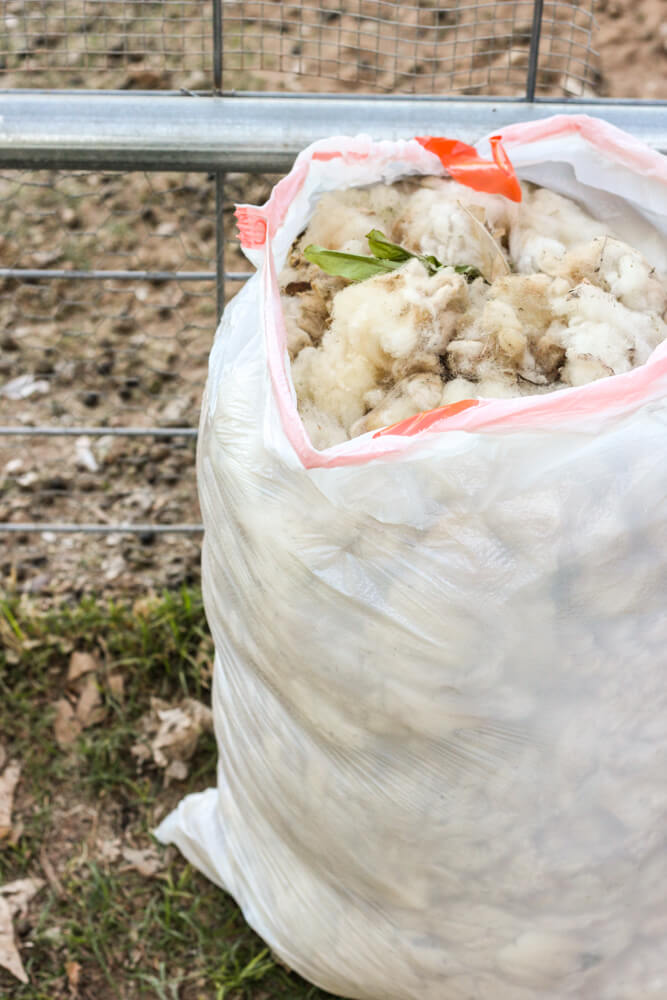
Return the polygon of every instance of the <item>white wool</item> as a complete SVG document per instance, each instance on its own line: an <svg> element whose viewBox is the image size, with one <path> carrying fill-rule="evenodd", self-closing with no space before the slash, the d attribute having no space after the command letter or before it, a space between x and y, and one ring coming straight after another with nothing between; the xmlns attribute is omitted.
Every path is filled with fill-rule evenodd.
<svg viewBox="0 0 667 1000"><path fill-rule="evenodd" d="M322 414L322 421L327 416L342 425L348 433L352 424L361 418L367 409L363 401L365 395L376 386L378 370L367 358L358 353L347 353L345 344L339 340L330 340L325 351L310 347L303 349L292 366L293 379L301 410L307 406L312 414L316 410Z"/></svg>
<svg viewBox="0 0 667 1000"><path fill-rule="evenodd" d="M610 229L602 223L594 219L572 201L547 189L525 186L515 225L511 229L509 240L511 258L516 270L521 273L532 273L543 269L548 262L578 245L611 234Z"/></svg>
<svg viewBox="0 0 667 1000"><path fill-rule="evenodd" d="M499 238L508 231L511 221L516 215L516 206L499 195L486 195L438 177L419 189L408 198L402 214L396 220L394 235L396 240L412 250L436 256L442 263L454 265L464 263L478 267L484 274L488 256L488 248L481 244L471 214L486 219L490 229Z"/></svg>
<svg viewBox="0 0 667 1000"><path fill-rule="evenodd" d="M444 385L440 402L440 405L444 406L460 402L467 399L474 398L476 390L476 384L473 382L462 377L458 377L449 381Z"/></svg>
<svg viewBox="0 0 667 1000"><path fill-rule="evenodd" d="M442 382L438 375L430 373L411 375L400 381L390 392L385 395L381 402L351 428L351 437L397 423L417 413L433 409L441 405Z"/></svg>
<svg viewBox="0 0 667 1000"><path fill-rule="evenodd" d="M606 375L620 374L646 361L655 347L667 337L667 326L658 316L629 309L611 295L585 281L566 295L553 301L554 313L568 324L561 330L560 341L566 349L567 362L561 373L561 379L564 384L578 385ZM585 372L596 373L587 378Z"/></svg>
<svg viewBox="0 0 667 1000"><path fill-rule="evenodd" d="M313 341L306 328L303 303L298 298L284 295L282 299L283 312L287 334L287 349L292 360L307 346L312 346Z"/></svg>
<svg viewBox="0 0 667 1000"><path fill-rule="evenodd" d="M633 310L663 314L667 308L667 287L658 277L655 271L639 251L616 239L609 237L599 237L586 244L581 245L559 261L553 262L550 273L558 274L574 283L585 279L609 292L624 305Z"/></svg>
<svg viewBox="0 0 667 1000"><path fill-rule="evenodd" d="M373 228L385 231L391 227L401 205L400 186L379 184L363 189L353 188L324 194L319 201L308 227L308 242L324 246L330 249L347 249L355 241L364 241L364 252L366 252L364 236ZM358 252L350 248L349 252Z"/></svg>
<svg viewBox="0 0 667 1000"><path fill-rule="evenodd" d="M318 449L323 449L348 440L348 435L342 424L334 419L330 414L306 401L301 406L301 417L307 432L314 447Z"/></svg>
<svg viewBox="0 0 667 1000"><path fill-rule="evenodd" d="M369 409L365 399L371 391L385 387L380 400L411 372L440 369L439 356L445 349L454 329L449 311L466 306L467 292L466 280L449 268L430 277L420 262L413 260L398 271L350 285L335 296L330 326L323 338L321 348L305 347L293 363L293 378L299 401L308 402L330 415L349 431ZM391 413L397 412L398 392ZM420 412L413 400L411 413Z"/></svg>
<svg viewBox="0 0 667 1000"><path fill-rule="evenodd" d="M499 196L482 195L440 177L333 193L322 198L309 225L295 245L281 279L293 378L302 419L315 447L323 448L437 407L470 398L505 398L549 391L623 373L647 361L653 350L667 337L667 326L662 317L667 307L667 287L639 251L620 240L573 202L549 191L525 186L523 203L516 205ZM380 228L390 240L449 265L431 275L419 260L411 259L399 269L355 284L327 275L302 257L303 248L311 242L357 254L370 253L364 235L372 228ZM477 278L470 283L453 269L457 264L477 267L488 280Z"/></svg>

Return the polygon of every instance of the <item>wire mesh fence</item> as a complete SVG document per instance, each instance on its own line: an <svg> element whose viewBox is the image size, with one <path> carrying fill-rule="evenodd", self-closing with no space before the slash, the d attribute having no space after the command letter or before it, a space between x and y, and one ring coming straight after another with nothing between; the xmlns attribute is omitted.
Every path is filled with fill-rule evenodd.
<svg viewBox="0 0 667 1000"><path fill-rule="evenodd" d="M131 2L120 0L1 0L0 17L4 30L0 34L0 69L27 79L23 86L122 89L136 87L141 89L168 88L173 85L172 73L181 79L189 73L203 73L211 69L212 61L211 4L170 0Z"/></svg>
<svg viewBox="0 0 667 1000"><path fill-rule="evenodd" d="M0 320L3 331L3 368L20 378L29 371L43 388L43 394L27 386L14 388L11 381L0 390L0 415L21 414L17 404L30 400L30 422L56 417L63 424L114 421L141 423L167 395L187 395L190 382L198 385L216 317L213 278L215 270L214 185L205 175L56 173L34 172L0 175L0 215L2 219L4 276L0 285ZM188 368L180 364L187 356Z"/></svg>
<svg viewBox="0 0 667 1000"><path fill-rule="evenodd" d="M334 82L343 91L386 93L516 95L525 92L531 43L534 39L533 0L499 0L442 4L435 2L401 3L382 0L342 4L336 0L290 4L263 1L225 4L223 23L223 58L225 86L240 89L308 89L318 92L329 90ZM537 80L537 93L562 94L593 88L597 72L591 39L593 23L592 2L545 2L540 27L544 47Z"/></svg>
<svg viewBox="0 0 667 1000"><path fill-rule="evenodd" d="M13 86L124 89L210 89L216 55L222 68L222 86L229 91L294 90L427 94L520 94L525 90L530 48L534 41L533 0L451 0L446 5L430 0L408 3L385 0L306 0L297 4L260 0L240 2L196 3L173 0L158 2L127 2L123 0L0 0L0 69ZM593 0L546 0L541 19L542 50L536 92L560 96L595 86L597 70L592 44Z"/></svg>
<svg viewBox="0 0 667 1000"><path fill-rule="evenodd" d="M204 173L9 172L0 174L0 523L5 537L0 574L32 593L119 588L129 591L190 580L198 573L199 519L194 470L196 426L212 336L217 321L215 178ZM260 201L268 195L272 179L230 176L223 211L226 217L247 190ZM237 275L249 269L233 238L231 220L224 253L229 297L241 285Z"/></svg>

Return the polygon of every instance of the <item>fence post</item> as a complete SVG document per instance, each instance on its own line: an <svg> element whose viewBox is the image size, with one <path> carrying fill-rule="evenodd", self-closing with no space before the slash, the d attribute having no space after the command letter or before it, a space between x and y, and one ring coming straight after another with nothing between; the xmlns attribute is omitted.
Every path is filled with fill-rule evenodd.
<svg viewBox="0 0 667 1000"><path fill-rule="evenodd" d="M535 99L535 92L536 88L542 23L543 4L543 0L534 0L534 5L528 68L527 74L525 99L532 103Z"/></svg>
<svg viewBox="0 0 667 1000"><path fill-rule="evenodd" d="M216 239L216 282L217 322L219 322L224 309L225 299L225 272L224 249L225 238L224 215L224 189L225 173L216 169L215 176L215 193L216 215L215 229ZM213 0L212 20L213 40L213 87L215 95L222 95L222 76L223 68L222 45L222 0Z"/></svg>

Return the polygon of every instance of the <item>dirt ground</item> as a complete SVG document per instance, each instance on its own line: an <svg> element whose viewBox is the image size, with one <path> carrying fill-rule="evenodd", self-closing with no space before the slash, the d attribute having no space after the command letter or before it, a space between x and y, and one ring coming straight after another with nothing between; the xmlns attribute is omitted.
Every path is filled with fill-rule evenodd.
<svg viewBox="0 0 667 1000"><path fill-rule="evenodd" d="M3 173L0 177L0 267L151 272L144 279L0 278L0 427L101 427L109 430L103 435L0 437L0 520L16 529L3 538L0 583L47 601L91 592L131 595L197 581L200 536L197 532L162 533L167 525L198 524L193 437L169 433L169 428L195 427L216 315L214 283L210 280L159 280L156 271L212 273L215 259L214 195L212 179L200 174ZM398 33L387 34L376 19L378 4L328 3L245 5L272 9L260 23L238 4L225 4L227 88L393 92L519 93L525 74L530 23L523 5L511 2L475 28L466 4L441 9L433 3L402 6ZM27 21L27 8L59 9L64 5L7 2L0 7L8 33L0 48L0 87L203 88L210 86L210 56L199 34L205 22L199 5L183 3L183 22L127 21L116 39L104 19L84 21L85 5L69 2L71 20ZM591 29L589 3L545 4L539 92L557 95L667 99L667 31L662 0L598 0L591 44L600 56L585 55ZM233 202L263 202L273 179L230 174L226 186L227 267L232 271L248 270L233 238ZM37 522L90 523L107 526L105 535L69 534L20 528ZM116 437L113 432L127 426L160 428L165 437ZM127 522L144 526L138 536L114 527ZM163 28L171 41L158 52L156 40ZM228 297L240 286L231 282Z"/></svg>
<svg viewBox="0 0 667 1000"><path fill-rule="evenodd" d="M640 100L667 100L667 20L664 0L597 0L596 9L597 26L593 38L595 47L599 53L601 79L599 96Z"/></svg>

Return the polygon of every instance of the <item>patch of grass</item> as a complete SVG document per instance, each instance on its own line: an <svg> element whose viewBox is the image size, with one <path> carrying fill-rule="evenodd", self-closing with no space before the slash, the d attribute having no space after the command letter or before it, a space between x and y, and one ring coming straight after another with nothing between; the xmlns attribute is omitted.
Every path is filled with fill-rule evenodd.
<svg viewBox="0 0 667 1000"><path fill-rule="evenodd" d="M151 877L142 875L123 860L122 848L156 849L150 833L158 819L185 794L215 784L216 749L212 735L201 738L186 781L166 787L158 768L139 769L130 749L140 733L138 725L155 695L173 704L186 696L209 701L212 649L199 591L186 589L140 600L131 606L86 600L39 613L14 596L0 600L0 738L9 758L19 760L23 768L13 810L14 836L0 842L0 885L26 876L44 879L46 884L32 902L26 917L14 918L19 947L30 983L22 985L0 968L0 996L26 1000L132 1000L149 997L167 1000L319 1000L328 996L277 964L263 942L249 929L233 900L206 880L172 849L157 848L164 865ZM102 695L103 719L83 730L71 747L61 748L54 737L55 704L66 690L69 661L73 650L94 654L100 666L95 675ZM108 678L123 677L122 692Z"/></svg>

